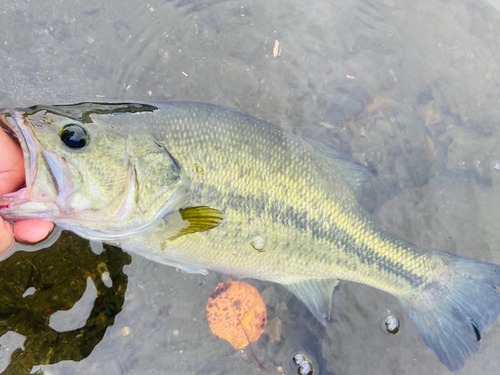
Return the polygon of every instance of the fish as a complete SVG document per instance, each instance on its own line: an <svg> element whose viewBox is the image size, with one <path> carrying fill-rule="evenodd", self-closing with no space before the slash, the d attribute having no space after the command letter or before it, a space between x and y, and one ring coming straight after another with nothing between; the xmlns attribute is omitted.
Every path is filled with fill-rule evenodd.
<svg viewBox="0 0 500 375"><path fill-rule="evenodd" d="M234 109L195 102L135 103L86 103L0 110L0 124L21 146L25 160L26 185L18 191L0 196L0 217L10 221L38 218L52 222L85 238L110 244L160 263L177 267L189 273L205 274L210 270L241 278L253 278L281 284L301 300L322 325L328 322L334 290L340 280L361 283L389 293L396 297L426 343L449 370L458 371L468 357L479 350L482 332L496 321L500 312L500 269L498 265L461 257L442 251L422 248L392 234L377 224L359 202L359 190L372 174L372 170L324 143L298 135Z"/></svg>

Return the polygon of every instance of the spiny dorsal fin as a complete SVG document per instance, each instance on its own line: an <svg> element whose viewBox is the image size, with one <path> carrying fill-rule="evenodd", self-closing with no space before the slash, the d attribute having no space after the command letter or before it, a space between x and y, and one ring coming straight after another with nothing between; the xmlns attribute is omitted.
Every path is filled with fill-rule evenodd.
<svg viewBox="0 0 500 375"><path fill-rule="evenodd" d="M323 280L307 280L283 285L300 300L304 303L319 322L325 325L330 316L332 298L332 294L339 281L338 279L327 279Z"/></svg>
<svg viewBox="0 0 500 375"><path fill-rule="evenodd" d="M221 211L205 206L199 206L195 207L189 207L184 209L180 209L179 212L183 221L188 223L188 226L182 229L170 239L171 240L187 234L209 230L216 227L224 220L224 216Z"/></svg>
<svg viewBox="0 0 500 375"><path fill-rule="evenodd" d="M103 103L83 102L78 104L45 106L41 105L33 106L25 110L26 114L31 115L39 111L46 111L53 114L68 117L83 123L92 123L91 115L95 114L102 115L111 115L123 113L132 114L130 113L153 112L159 109L153 105L137 103Z"/></svg>
<svg viewBox="0 0 500 375"><path fill-rule="evenodd" d="M351 187L358 197L359 197L363 184L376 173L373 169L365 166L355 161L348 155L334 148L319 141L307 138L303 138L309 143L318 151L324 156L328 164L339 173L343 180Z"/></svg>

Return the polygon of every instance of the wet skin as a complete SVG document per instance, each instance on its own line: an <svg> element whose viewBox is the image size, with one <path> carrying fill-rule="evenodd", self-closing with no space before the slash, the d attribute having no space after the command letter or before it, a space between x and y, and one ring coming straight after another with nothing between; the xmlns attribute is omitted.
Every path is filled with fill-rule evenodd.
<svg viewBox="0 0 500 375"><path fill-rule="evenodd" d="M24 159L19 145L8 136L4 131L0 130L0 194L16 191L25 184L25 180ZM37 219L33 220L27 220L16 222L13 227L10 223L5 221L0 218L0 254L9 249L15 239L25 242L36 242L45 238L52 231L54 224Z"/></svg>

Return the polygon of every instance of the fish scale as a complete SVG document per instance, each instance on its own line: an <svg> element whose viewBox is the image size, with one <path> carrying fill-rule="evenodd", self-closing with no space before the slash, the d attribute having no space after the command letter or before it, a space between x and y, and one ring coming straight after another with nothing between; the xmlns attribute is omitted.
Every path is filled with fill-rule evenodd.
<svg viewBox="0 0 500 375"><path fill-rule="evenodd" d="M189 273L217 271L237 277L249 277L280 283L296 295L322 324L326 324L331 309L332 293L339 279L362 283L393 294L418 329L425 344L432 348L441 362L453 371L460 369L469 355L479 350L481 332L495 321L500 313L500 267L440 251L420 248L378 226L357 200L356 192L370 174L370 170L321 142L305 138L235 110L201 103L173 102L148 104L130 103L84 103L62 106L37 106L26 109L0 111L0 125L18 139L25 157L27 188L0 197L0 216L11 221L40 217L87 238L113 244L157 262L177 267ZM77 129L82 138L66 143L72 136L71 129Z"/></svg>
<svg viewBox="0 0 500 375"><path fill-rule="evenodd" d="M223 208L228 221L239 223L245 239L231 238L220 239L217 233L233 233L221 226L199 236L205 244L203 252L214 251L217 255L237 249L249 254L245 257L249 263L245 270L231 272L236 276L247 277L262 269L262 262L273 262L273 256L282 260L285 250L279 246L288 243L288 252L295 253L294 246L301 246L314 259L309 262L302 260L306 266L315 269L314 278L339 278L369 283L372 275L376 273L374 287L396 293L395 284L401 294L403 284L408 283L411 291L416 284L421 284L422 274L426 275L435 267L434 260L423 258L422 262L428 263L427 268L418 262L415 270L409 267L402 270L401 261L418 252L412 245L395 247L392 243L376 234L377 230L363 220L367 214L349 215L348 211L340 205L347 204L349 210L361 210L354 196L345 183L334 176L312 151L309 145L299 138L295 139L282 130L266 123L266 133L255 119L249 124L241 121L241 113L235 111L222 118L211 120L210 113L194 115L191 119L207 118L205 121L187 121L184 113L177 115L175 107L167 116L175 118L174 123L179 125L179 131L162 133L162 137L167 139L167 147L176 160L181 160L192 180L193 190L199 198L189 203L193 205L204 205ZM273 279L276 272L270 268L270 274L259 277L282 283L288 283L310 277L302 274L303 270L292 266L287 271L287 279ZM267 256L253 252L249 245L250 236L264 235L269 243L266 247ZM291 238L283 226L291 226L301 233L292 244L278 238ZM319 272L313 260L322 258L330 265L339 265ZM206 173L200 176L192 166L203 161L213 168L204 168ZM240 174L237 168L250 165L248 173ZM249 218L254 218L252 227L243 225ZM192 239L185 237L177 241L191 243ZM281 224L269 229L268 222ZM218 189L225 186L231 181L231 189ZM195 139L190 134L206 134ZM278 157L268 157L270 149ZM187 247L180 243L174 243L174 247ZM274 186L266 191L264 186ZM309 180L316 181L312 187ZM293 153L294 157L288 158L289 153ZM253 264L257 269L248 269ZM201 109L190 109L195 113ZM326 223L328 230L322 229Z"/></svg>

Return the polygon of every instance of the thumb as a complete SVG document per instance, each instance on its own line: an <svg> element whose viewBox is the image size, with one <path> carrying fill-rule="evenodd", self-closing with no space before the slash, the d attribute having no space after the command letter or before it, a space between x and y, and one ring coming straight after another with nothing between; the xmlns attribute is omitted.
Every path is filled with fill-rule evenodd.
<svg viewBox="0 0 500 375"><path fill-rule="evenodd" d="M6 251L11 247L14 242L14 237L10 223L0 218L0 254Z"/></svg>
<svg viewBox="0 0 500 375"><path fill-rule="evenodd" d="M0 128L0 194L7 193L18 190L24 183L25 176L24 165L24 158L20 146Z"/></svg>

